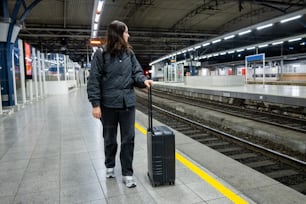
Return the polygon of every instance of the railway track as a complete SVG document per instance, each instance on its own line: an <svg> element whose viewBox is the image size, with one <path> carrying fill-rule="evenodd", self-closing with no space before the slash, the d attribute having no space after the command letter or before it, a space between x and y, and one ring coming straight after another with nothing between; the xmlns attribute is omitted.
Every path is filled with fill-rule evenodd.
<svg viewBox="0 0 306 204"><path fill-rule="evenodd" d="M193 139L219 152L272 178L295 190L300 192L306 195L306 162L297 159L251 142L241 138L207 126L200 123L192 119L171 112L157 106L157 104L153 104L153 117L157 120ZM147 114L147 101L140 97L137 101L137 109Z"/></svg>
<svg viewBox="0 0 306 204"><path fill-rule="evenodd" d="M296 118L281 114L278 114L270 112L262 111L255 109L249 109L241 106L237 106L209 100L205 99L191 97L189 96L166 93L166 92L158 90L159 89L154 89L154 95L160 98L168 99L170 100L174 100L178 102L195 106L216 111L241 118L249 119L255 121L280 127L299 132L306 133L306 120L303 118Z"/></svg>

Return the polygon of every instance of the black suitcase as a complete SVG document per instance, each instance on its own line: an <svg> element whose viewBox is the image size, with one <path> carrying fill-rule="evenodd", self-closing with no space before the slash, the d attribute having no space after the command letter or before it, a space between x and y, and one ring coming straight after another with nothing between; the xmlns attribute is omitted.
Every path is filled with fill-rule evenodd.
<svg viewBox="0 0 306 204"><path fill-rule="evenodd" d="M148 118L147 141L148 168L148 176L152 186L156 187L155 186L167 184L174 185L175 181L175 136L173 132L169 128L165 126L157 126L153 127L152 112L152 91L150 87L148 95Z"/></svg>

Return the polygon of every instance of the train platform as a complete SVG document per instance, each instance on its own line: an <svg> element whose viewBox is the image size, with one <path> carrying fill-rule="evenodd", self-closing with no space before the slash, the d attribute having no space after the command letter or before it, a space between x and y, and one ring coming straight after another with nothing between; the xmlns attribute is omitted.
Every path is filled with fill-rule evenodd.
<svg viewBox="0 0 306 204"><path fill-rule="evenodd" d="M156 87L162 87L165 89L168 87L173 90L186 91L197 94L204 94L217 96L231 98L235 98L251 100L284 105L306 107L306 86L290 85L268 84L247 84L240 86L218 86L200 85L196 86L186 85L184 83L164 82L156 82Z"/></svg>
<svg viewBox="0 0 306 204"><path fill-rule="evenodd" d="M91 117L91 107L87 100L86 91L83 87L72 91L65 95L51 96L27 105L22 109L12 114L0 117L0 204L23 203L57 203L66 204L80 203L84 204L113 203L158 203L193 203L202 204L206 203L215 204L240 203L305 203L305 196L283 185L278 182L255 171L175 131L176 139L176 176L175 185L168 185L156 187L152 187L147 176L146 128L147 124L147 115L136 111L136 129L134 167L137 187L130 189L124 186L121 179L119 158L115 170L116 178L106 179L105 174L102 131L101 122ZM158 121L154 121L154 125L161 125Z"/></svg>

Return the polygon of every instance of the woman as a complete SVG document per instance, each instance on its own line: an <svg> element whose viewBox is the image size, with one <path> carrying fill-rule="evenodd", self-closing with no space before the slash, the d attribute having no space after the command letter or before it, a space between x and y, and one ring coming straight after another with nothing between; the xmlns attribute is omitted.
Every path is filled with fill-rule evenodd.
<svg viewBox="0 0 306 204"><path fill-rule="evenodd" d="M103 126L104 150L105 155L106 177L111 178L115 176L114 170L115 166L115 160L117 149L117 126L120 125L121 141L121 146L120 159L122 170L123 181L128 188L136 187L136 183L133 177L133 169L132 164L133 160L135 131L134 127L135 119L135 111L136 97L134 91L134 86L142 88L153 86L153 81L146 78L138 61L128 42L129 35L127 26L122 22L115 20L109 24L107 32L107 40L105 45L102 50L98 49L95 53L91 65L91 71L87 86L88 98L92 105L92 114L96 119L101 119Z"/></svg>

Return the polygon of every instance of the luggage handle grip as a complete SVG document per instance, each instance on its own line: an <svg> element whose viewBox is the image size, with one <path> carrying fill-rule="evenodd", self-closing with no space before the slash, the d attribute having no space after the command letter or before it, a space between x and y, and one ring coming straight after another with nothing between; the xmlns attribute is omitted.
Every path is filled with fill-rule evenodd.
<svg viewBox="0 0 306 204"><path fill-rule="evenodd" d="M152 114L152 88L150 85L148 92L148 131L151 131L152 132L153 123Z"/></svg>

